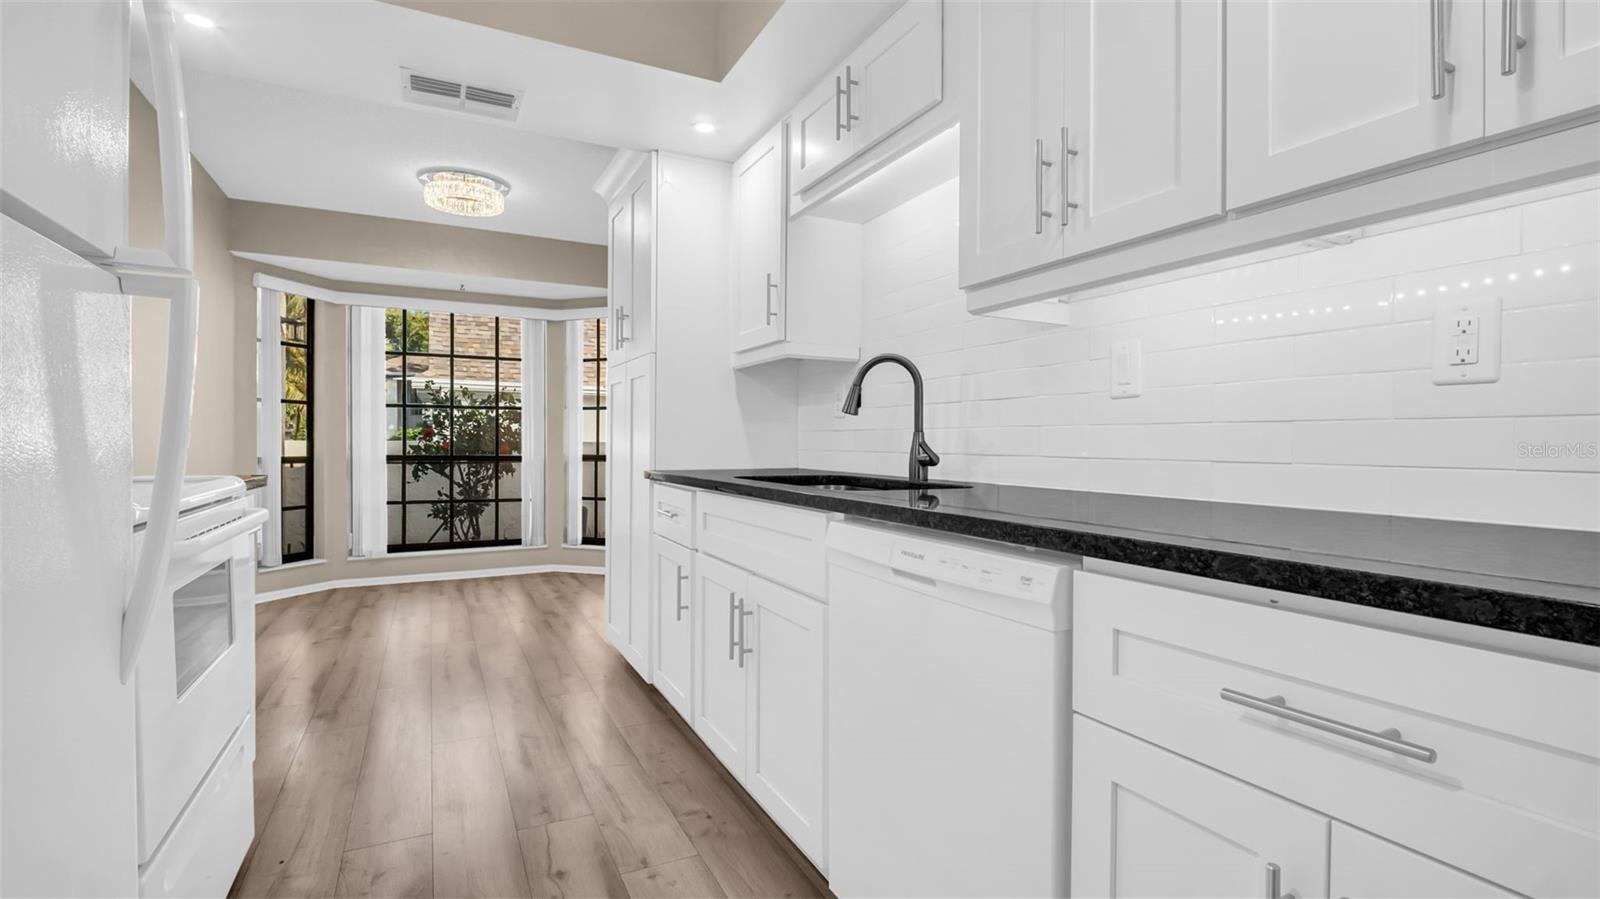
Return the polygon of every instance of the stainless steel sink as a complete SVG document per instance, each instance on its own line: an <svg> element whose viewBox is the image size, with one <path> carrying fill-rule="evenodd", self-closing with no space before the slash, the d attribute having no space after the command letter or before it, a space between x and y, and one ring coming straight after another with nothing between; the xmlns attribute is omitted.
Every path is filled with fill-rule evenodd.
<svg viewBox="0 0 1600 899"><path fill-rule="evenodd" d="M788 474L784 475L760 475L740 476L740 479L761 482L834 491L881 491L914 490L966 489L972 485L951 482L933 481L918 483L906 479L864 475L840 474Z"/></svg>

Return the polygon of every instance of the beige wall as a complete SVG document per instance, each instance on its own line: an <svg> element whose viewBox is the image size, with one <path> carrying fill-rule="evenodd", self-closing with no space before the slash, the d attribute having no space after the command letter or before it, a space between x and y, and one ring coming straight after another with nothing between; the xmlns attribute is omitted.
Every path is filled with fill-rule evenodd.
<svg viewBox="0 0 1600 899"><path fill-rule="evenodd" d="M201 300L194 416L188 472L242 474L256 472L256 272L261 272L335 290L438 299L438 293L390 286L334 282L238 258L234 250L379 265L595 286L602 293L607 278L604 246L241 201L230 200L200 164L194 160L196 270ZM554 548L463 551L430 555L399 555L377 560L348 560L348 436L347 307L322 302L316 305L314 503L316 564L260 573L257 590L264 592L345 579L407 576L540 565L587 566L603 564L604 550L563 548L566 500L564 425L565 346L561 324L551 323L548 348L547 537ZM166 355L166 302L136 298L133 305L133 356L135 472L153 471ZM143 96L130 86L130 237L138 245L159 246L163 229L155 112ZM549 301L470 293L451 293L447 298L533 308L565 308L603 304L603 300Z"/></svg>
<svg viewBox="0 0 1600 899"><path fill-rule="evenodd" d="M237 351L236 316L242 314L235 297L233 259L229 251L230 201L198 161L192 161L196 273L200 288L199 337L193 423L187 470L194 473L236 474L254 471L254 442L240 442L234 409L241 393L248 393L253 406L253 348L249 380L240 382L234 360ZM132 307L134 469L136 474L152 474L156 456L167 346L168 303L162 299L135 298ZM130 241L139 246L160 246L164 227L154 109L137 89L130 87L129 181Z"/></svg>
<svg viewBox="0 0 1600 899"><path fill-rule="evenodd" d="M603 293L606 283L606 246L307 208L236 200L231 203L231 250L242 252L524 280L591 286Z"/></svg>

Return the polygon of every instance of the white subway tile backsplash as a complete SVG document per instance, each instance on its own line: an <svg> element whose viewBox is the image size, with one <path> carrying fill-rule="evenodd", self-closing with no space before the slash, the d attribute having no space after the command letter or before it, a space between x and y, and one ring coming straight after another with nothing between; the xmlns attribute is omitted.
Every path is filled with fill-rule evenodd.
<svg viewBox="0 0 1600 899"><path fill-rule="evenodd" d="M970 316L955 280L957 184L951 181L865 225L863 358L889 350L915 358L926 374L928 440L944 458L934 477L1600 530L1600 192L1593 189L1359 239L1345 246L1129 287L1072 301L1070 327ZM837 408L851 372L838 365L801 366L798 451L802 466L901 474L912 420L910 381L897 368L875 370L860 417L843 416ZM1498 383L1442 386L1431 383L1432 321L1441 286L1445 298L1490 294L1503 299L1503 370ZM1124 337L1140 338L1145 368L1142 396L1109 398L1109 344Z"/></svg>
<svg viewBox="0 0 1600 899"><path fill-rule="evenodd" d="M1387 374L1362 374L1316 378L1302 378L1222 384L1215 387L1215 419L1221 421L1291 421L1298 420L1387 418L1393 414L1394 396L1391 376Z"/></svg>
<svg viewBox="0 0 1600 899"><path fill-rule="evenodd" d="M1591 190L1529 204L1523 207L1522 236L1522 251L1528 252L1589 242L1600 241L1600 192Z"/></svg>

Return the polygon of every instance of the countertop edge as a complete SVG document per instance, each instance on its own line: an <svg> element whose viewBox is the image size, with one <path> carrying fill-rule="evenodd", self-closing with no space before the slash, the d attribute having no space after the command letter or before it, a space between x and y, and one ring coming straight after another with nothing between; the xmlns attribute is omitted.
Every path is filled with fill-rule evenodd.
<svg viewBox="0 0 1600 899"><path fill-rule="evenodd" d="M1289 593L1590 646L1600 646L1600 607L1580 602L1312 562L1186 545L1180 542L1138 538L1018 522L1003 522L953 511L926 511L851 500L847 495L831 495L680 473L651 471L644 476L654 481L969 537L973 537ZM1000 526L1009 531L1003 540L980 532Z"/></svg>

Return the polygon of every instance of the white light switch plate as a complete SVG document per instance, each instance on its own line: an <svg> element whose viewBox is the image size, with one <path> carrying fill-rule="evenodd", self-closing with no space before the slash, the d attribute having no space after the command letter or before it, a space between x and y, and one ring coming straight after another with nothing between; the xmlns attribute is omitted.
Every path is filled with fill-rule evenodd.
<svg viewBox="0 0 1600 899"><path fill-rule="evenodd" d="M1435 304L1432 376L1434 383L1443 385L1493 382L1499 380L1501 364L1501 299L1497 297L1479 297L1468 299L1439 299Z"/></svg>
<svg viewBox="0 0 1600 899"><path fill-rule="evenodd" d="M1124 398L1140 396L1142 388L1142 355L1140 339L1115 340L1110 346L1111 376L1110 393L1111 398Z"/></svg>

